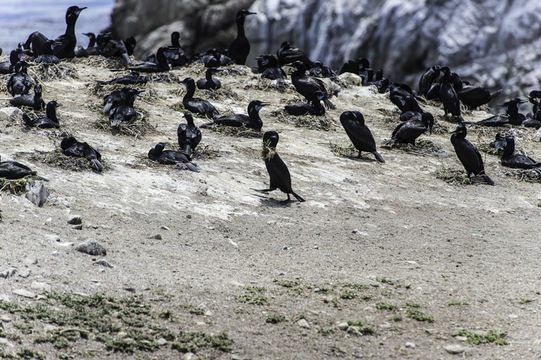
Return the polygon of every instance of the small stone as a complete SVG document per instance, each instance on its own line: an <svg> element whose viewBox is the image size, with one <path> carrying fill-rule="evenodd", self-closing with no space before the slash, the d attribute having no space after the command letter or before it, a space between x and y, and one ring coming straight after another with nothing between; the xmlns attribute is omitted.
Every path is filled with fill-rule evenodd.
<svg viewBox="0 0 541 360"><path fill-rule="evenodd" d="M45 203L49 195L49 191L47 189L41 181L31 181L26 184L26 188L27 192L25 196L26 198L37 206L42 207Z"/></svg>
<svg viewBox="0 0 541 360"><path fill-rule="evenodd" d="M463 346L459 344L448 344L450 345L446 345L444 348L448 353L453 354L461 354L465 352L466 350L467 349Z"/></svg>
<svg viewBox="0 0 541 360"><path fill-rule="evenodd" d="M192 217L192 216L188 214L187 216L186 214L186 217L187 219L191 219Z"/></svg>
<svg viewBox="0 0 541 360"><path fill-rule="evenodd" d="M310 325L306 319L299 319L301 320L297 321L297 325L301 327L306 329L310 329Z"/></svg>
<svg viewBox="0 0 541 360"><path fill-rule="evenodd" d="M73 225L77 225L82 224L82 217L79 215L74 215L68 219L67 223Z"/></svg>
<svg viewBox="0 0 541 360"><path fill-rule="evenodd" d="M101 259L94 262L93 265L97 265L109 268L113 268L113 265L112 265L105 260Z"/></svg>
<svg viewBox="0 0 541 360"><path fill-rule="evenodd" d="M454 336L455 340L462 341L464 342L467 341L468 338L465 336L455 336L455 338Z"/></svg>
<svg viewBox="0 0 541 360"><path fill-rule="evenodd" d="M181 359L184 360L191 360L195 358L197 356L193 353L189 352L185 354L184 354Z"/></svg>
<svg viewBox="0 0 541 360"><path fill-rule="evenodd" d="M59 252L58 251L54 251L50 254L53 256L58 256L59 254Z"/></svg>
<svg viewBox="0 0 541 360"><path fill-rule="evenodd" d="M17 269L15 268L10 268L1 272L0 273L0 278L4 278L6 279L10 277L14 276L17 271Z"/></svg>
<svg viewBox="0 0 541 360"><path fill-rule="evenodd" d="M28 257L23 260L23 262L26 266L35 265L38 263L38 260L35 258Z"/></svg>
<svg viewBox="0 0 541 360"><path fill-rule="evenodd" d="M56 245L60 247L70 247L74 245L74 243L72 242L58 242Z"/></svg>
<svg viewBox="0 0 541 360"><path fill-rule="evenodd" d="M52 241L56 241L56 242L60 241L60 237L58 235L54 234L46 234L45 237L47 240Z"/></svg>
<svg viewBox="0 0 541 360"><path fill-rule="evenodd" d="M2 314L1 316L0 314L0 321L5 322L11 322L12 319L6 314Z"/></svg>
<svg viewBox="0 0 541 360"><path fill-rule="evenodd" d="M170 229L170 228L164 225L160 226L160 229L163 230L169 231Z"/></svg>
<svg viewBox="0 0 541 360"><path fill-rule="evenodd" d="M0 337L0 345L11 347L14 347L14 345L8 341L8 339ZM13 356L14 357L8 356L12 354L7 354L5 355L10 357L5 357L8 358L12 358L16 359L15 355Z"/></svg>
<svg viewBox="0 0 541 360"><path fill-rule="evenodd" d="M211 317L209 316L213 316L213 312L209 310L207 310L204 312L204 316Z"/></svg>
<svg viewBox="0 0 541 360"><path fill-rule="evenodd" d="M336 325L338 329L343 330L344 330L344 331L348 329L349 325L347 322L341 322Z"/></svg>
<svg viewBox="0 0 541 360"><path fill-rule="evenodd" d="M83 229L83 225L81 224L76 225L72 226L72 229L77 230L81 230Z"/></svg>
<svg viewBox="0 0 541 360"><path fill-rule="evenodd" d="M151 235L150 239L158 240L162 240L162 236L161 234L157 234L152 236Z"/></svg>
<svg viewBox="0 0 541 360"><path fill-rule="evenodd" d="M106 250L103 246L98 243L93 241L89 241L81 244L76 247L76 250L80 252L88 254L94 256L105 256L106 254Z"/></svg>
<svg viewBox="0 0 541 360"><path fill-rule="evenodd" d="M406 342L405 345L406 348L409 348L414 349L416 346L416 344L412 342Z"/></svg>
<svg viewBox="0 0 541 360"><path fill-rule="evenodd" d="M196 321L196 325L200 326L204 326L207 324L205 322L201 321Z"/></svg>
<svg viewBox="0 0 541 360"><path fill-rule="evenodd" d="M242 360L242 357L241 356L237 354L233 354L231 357L231 360Z"/></svg>
<svg viewBox="0 0 541 360"><path fill-rule="evenodd" d="M44 282L33 281L31 285L31 288L35 290L42 291L50 291L51 287L50 285Z"/></svg>
<svg viewBox="0 0 541 360"><path fill-rule="evenodd" d="M158 346L162 346L167 344L167 340L163 338L159 338L156 342Z"/></svg>
<svg viewBox="0 0 541 360"><path fill-rule="evenodd" d="M25 289L17 289L13 291L13 294L23 297L28 298L35 298L35 294L32 292Z"/></svg>
<svg viewBox="0 0 541 360"><path fill-rule="evenodd" d="M19 271L19 276L23 278L26 278L30 276L31 272L31 270L27 268L24 268Z"/></svg>

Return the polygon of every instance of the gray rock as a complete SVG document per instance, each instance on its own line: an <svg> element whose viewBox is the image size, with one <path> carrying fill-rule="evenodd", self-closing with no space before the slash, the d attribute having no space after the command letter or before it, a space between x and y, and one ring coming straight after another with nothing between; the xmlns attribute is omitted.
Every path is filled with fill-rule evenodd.
<svg viewBox="0 0 541 360"><path fill-rule="evenodd" d="M49 291L51 290L51 286L48 284L44 282L33 281L31 285L31 287L33 290L44 291Z"/></svg>
<svg viewBox="0 0 541 360"><path fill-rule="evenodd" d="M79 215L74 215L70 217L67 222L72 225L77 225L82 224L82 217Z"/></svg>
<svg viewBox="0 0 541 360"><path fill-rule="evenodd" d="M88 254L94 256L105 256L106 254L106 250L103 246L98 243L93 241L89 241L81 244L76 247L76 250L80 252Z"/></svg>
<svg viewBox="0 0 541 360"><path fill-rule="evenodd" d="M412 349L416 348L416 344L412 342L406 342L405 345L406 348L410 348Z"/></svg>
<svg viewBox="0 0 541 360"><path fill-rule="evenodd" d="M94 262L93 265L97 265L109 268L113 268L113 265L112 265L108 262L102 259L101 259Z"/></svg>
<svg viewBox="0 0 541 360"><path fill-rule="evenodd" d="M157 235L150 236L149 239L160 240L162 240L163 239L161 234L155 234Z"/></svg>
<svg viewBox="0 0 541 360"><path fill-rule="evenodd" d="M23 262L26 266L35 265L39 262L38 261L36 258L28 257L24 259Z"/></svg>
<svg viewBox="0 0 541 360"><path fill-rule="evenodd" d="M47 189L44 185L42 181L31 181L26 184L27 193L25 194L26 198L37 206L42 207L45 203L49 195L49 191Z"/></svg>
<svg viewBox="0 0 541 360"><path fill-rule="evenodd" d="M23 297L28 298L35 298L36 295L32 292L28 290L24 289L17 289L13 291L13 294Z"/></svg>
<svg viewBox="0 0 541 360"><path fill-rule="evenodd" d="M158 346L163 346L167 344L167 340L163 338L159 338L156 342Z"/></svg>
<svg viewBox="0 0 541 360"><path fill-rule="evenodd" d="M446 345L444 348L448 353L453 354L461 354L465 352L466 350L467 349L463 346L459 344L448 344L450 345Z"/></svg>
<svg viewBox="0 0 541 360"><path fill-rule="evenodd" d="M347 322L341 322L336 325L338 329L339 329L344 331L348 329L349 325Z"/></svg>
<svg viewBox="0 0 541 360"><path fill-rule="evenodd" d="M11 322L12 320L10 316L6 314L2 314L1 316L0 314L0 321L3 322Z"/></svg>
<svg viewBox="0 0 541 360"><path fill-rule="evenodd" d="M23 111L20 109L16 107L3 107L5 108L0 108L0 120L3 121L17 121L22 120L23 116Z"/></svg>
<svg viewBox="0 0 541 360"><path fill-rule="evenodd" d="M301 319L297 321L297 325L301 327L301 328L310 329L311 327L307 320L303 319Z"/></svg>
<svg viewBox="0 0 541 360"><path fill-rule="evenodd" d="M31 272L31 270L27 268L24 268L20 270L18 274L20 276L18 277L26 278L30 276Z"/></svg>

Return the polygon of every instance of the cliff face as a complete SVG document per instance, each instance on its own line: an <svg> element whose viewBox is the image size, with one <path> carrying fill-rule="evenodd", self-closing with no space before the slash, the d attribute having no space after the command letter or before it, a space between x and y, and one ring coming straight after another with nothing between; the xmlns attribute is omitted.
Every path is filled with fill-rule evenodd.
<svg viewBox="0 0 541 360"><path fill-rule="evenodd" d="M274 52L282 41L289 40L309 53L311 59L319 59L338 68L347 59L363 56L370 59L374 67L381 67L391 78L414 82L421 71L435 63L447 64L462 75L495 88L504 88L506 94L516 94L538 86L537 78L541 75L536 66L541 60L538 50L541 46L541 3L535 0L502 1L498 0L451 0L414 0L406 2L399 0L282 0L188 1L163 0L161 6L134 0L119 0L113 18L114 27L123 37L134 33L147 40L150 30L155 30L150 37L153 41L143 40L142 46L148 49L168 39L169 34L157 35L172 29L158 26L177 20L181 21L174 26L183 30L185 42L198 50L211 46L226 46L234 36L233 19L237 9L250 6L259 14L247 20L248 35L253 45L253 53Z"/></svg>

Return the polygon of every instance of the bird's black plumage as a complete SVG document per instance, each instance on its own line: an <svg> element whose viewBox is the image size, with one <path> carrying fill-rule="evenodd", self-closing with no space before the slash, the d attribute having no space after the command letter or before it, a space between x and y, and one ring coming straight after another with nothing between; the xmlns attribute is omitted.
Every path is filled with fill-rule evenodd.
<svg viewBox="0 0 541 360"><path fill-rule="evenodd" d="M282 79L286 79L287 75L280 66L277 58L273 55L269 54L265 54L257 58L257 67L256 72L261 73L261 77L273 80Z"/></svg>
<svg viewBox="0 0 541 360"><path fill-rule="evenodd" d="M128 68L129 70L148 73L165 72L170 70L170 66L167 60L167 55L170 51L165 47L160 47L157 51L156 55L156 59L157 63L145 62Z"/></svg>
<svg viewBox="0 0 541 360"><path fill-rule="evenodd" d="M449 67L444 67L440 69L443 73L440 85L439 96L443 104L444 108L445 115L450 114L454 116L461 116L460 103L459 98L453 85Z"/></svg>
<svg viewBox="0 0 541 360"><path fill-rule="evenodd" d="M86 158L90 162L92 167L98 172L104 171L104 167L101 162L101 154L95 149L85 142L78 142L75 138L71 136L66 136L61 142L60 146L64 154L68 156L80 158Z"/></svg>
<svg viewBox="0 0 541 360"><path fill-rule="evenodd" d="M28 94L35 82L31 76L27 74L28 65L25 61L17 62L14 68L15 73L10 76L7 82L7 89L9 93L13 96L22 95Z"/></svg>
<svg viewBox="0 0 541 360"><path fill-rule="evenodd" d="M460 124L451 136L451 142L453 145L457 156L467 172L469 178L472 174L476 176L482 176L485 181L490 185L494 185L494 183L485 172L483 161L481 155L474 145L466 139L467 131L465 124Z"/></svg>
<svg viewBox="0 0 541 360"><path fill-rule="evenodd" d="M193 153L203 137L200 130L194 123L193 117L191 113L184 113L184 116L187 122L186 124L182 123L178 126L177 130L177 134L178 142L180 148L190 159Z"/></svg>
<svg viewBox="0 0 541 360"><path fill-rule="evenodd" d="M34 94L30 94L20 95L10 100L10 104L17 107L26 106L31 107L35 110L41 109L45 107L45 103L42 98L42 88L40 84L36 84L34 87Z"/></svg>
<svg viewBox="0 0 541 360"><path fill-rule="evenodd" d="M227 126L238 127L244 127L253 129L257 131L260 131L263 125L263 123L260 117L259 112L262 108L268 104L258 100L254 100L249 103L247 111L249 115L241 114L234 114L226 116L222 116L215 119L211 122L205 124L201 126L203 128L214 124Z"/></svg>
<svg viewBox="0 0 541 360"><path fill-rule="evenodd" d="M369 128L365 124L364 116L358 111L346 111L341 114L340 121L352 143L359 152L358 158L360 158L363 151L372 153L375 157L377 161L384 163L385 162L381 155L377 152L374 138Z"/></svg>
<svg viewBox="0 0 541 360"><path fill-rule="evenodd" d="M148 81L148 77L143 75L140 75L139 72L135 71L131 71L129 74L120 76L107 81L96 80L98 83L103 84L107 84L111 85L113 84L132 85L136 85L140 84L143 85L147 83Z"/></svg>
<svg viewBox="0 0 541 360"><path fill-rule="evenodd" d="M159 162L160 164L169 165L176 165L183 169L187 169L192 171L199 172L199 169L195 165L191 163L190 159L185 153L171 150L164 150L166 143L160 142L153 148L148 152L148 156L151 160Z"/></svg>
<svg viewBox="0 0 541 360"><path fill-rule="evenodd" d="M54 45L52 46L53 54L60 59L69 58L73 58L75 55L75 48L77 42L75 32L75 28L76 22L82 10L86 9L86 7L71 6L67 9L66 14L66 30L64 34L55 39Z"/></svg>
<svg viewBox="0 0 541 360"><path fill-rule="evenodd" d="M15 66L22 56L23 52L19 49L16 49L11 51L9 61L6 61L0 62L0 74L10 74L14 72Z"/></svg>
<svg viewBox="0 0 541 360"><path fill-rule="evenodd" d="M189 60L180 44L180 33L176 31L171 33L171 46L167 47L166 57L169 63L173 66L183 66L187 64Z"/></svg>
<svg viewBox="0 0 541 360"><path fill-rule="evenodd" d="M46 107L46 117L39 117L35 119L31 120L27 117L25 121L26 126L30 127L47 128L59 128L60 126L59 122L57 117L56 110L59 105L56 101L50 101Z"/></svg>
<svg viewBox="0 0 541 360"><path fill-rule="evenodd" d="M498 114L477 122L465 122L468 124L484 126L497 127L502 126L507 124L516 125L520 125L524 122L525 118L524 114L519 113L519 107L524 101L519 98L516 98L511 100L504 103L503 105L506 112L505 114Z"/></svg>
<svg viewBox="0 0 541 360"><path fill-rule="evenodd" d="M112 111L116 108L120 106L126 106L133 107L136 97L144 90L138 90L128 87L121 88L123 89L113 91L109 94L104 97L103 102L104 106L103 113L107 115L110 115Z"/></svg>
<svg viewBox="0 0 541 360"><path fill-rule="evenodd" d="M413 116L407 120L399 124L394 130L391 137L387 144L402 143L415 145L415 141L420 135L424 134L427 130L431 131L434 123L434 119L431 113L423 112L420 117L416 116Z"/></svg>
<svg viewBox="0 0 541 360"><path fill-rule="evenodd" d="M305 74L307 67L303 62L295 62L295 67L298 69L292 73L291 76L292 82L296 90L310 102L315 102L320 100L322 95L323 96L322 100L327 107L331 109L335 109L336 108L329 99L329 95L325 86L323 82L319 79L315 77L309 76Z"/></svg>
<svg viewBox="0 0 541 360"><path fill-rule="evenodd" d="M279 139L279 134L275 131L266 131L263 137L263 155L265 163L270 179L269 189L257 190L261 192L269 192L278 189L287 194L287 201L290 202L290 193L300 202L304 202L304 199L293 191L291 185L291 176L287 166L275 150Z"/></svg>
<svg viewBox="0 0 541 360"><path fill-rule="evenodd" d="M0 178L11 179L10 180L23 178L23 177L36 175L36 171L32 170L27 166L15 161L0 161Z"/></svg>
<svg viewBox="0 0 541 360"><path fill-rule="evenodd" d="M220 80L214 78L211 76L219 72L220 70L216 68L207 68L206 72L205 73L205 78L197 80L196 84L198 89L219 89L221 88L221 84Z"/></svg>
<svg viewBox="0 0 541 360"><path fill-rule="evenodd" d="M419 81L419 94L422 95L426 95L427 93L430 89L433 83L437 80L440 75L440 71L441 67L439 65L435 65L431 67L425 70L425 71L422 75Z"/></svg>
<svg viewBox="0 0 541 360"><path fill-rule="evenodd" d="M277 51L277 55L278 61L280 65L285 65L292 64L298 61L302 62L306 64L310 63L310 61L305 53L301 50L292 46L288 41L284 41L280 47Z"/></svg>
<svg viewBox="0 0 541 360"><path fill-rule="evenodd" d="M185 78L182 82L186 88L186 93L182 101L185 108L193 113L198 113L206 117L211 119L215 119L219 114L218 110L209 102L205 100L198 98L193 97L196 88L194 79L190 78Z"/></svg>
<svg viewBox="0 0 541 360"><path fill-rule="evenodd" d="M250 44L247 38L246 38L244 26L246 16L256 14L250 11L243 9L238 12L236 16L237 32L237 36L235 40L231 43L228 49L228 55L236 64L240 65L244 65L250 51Z"/></svg>
<svg viewBox="0 0 541 360"><path fill-rule="evenodd" d="M515 153L515 140L513 136L509 136L505 138L506 143L504 149L501 159L501 165L512 168L531 169L535 169L538 171L540 171L541 164L533 159L525 155Z"/></svg>

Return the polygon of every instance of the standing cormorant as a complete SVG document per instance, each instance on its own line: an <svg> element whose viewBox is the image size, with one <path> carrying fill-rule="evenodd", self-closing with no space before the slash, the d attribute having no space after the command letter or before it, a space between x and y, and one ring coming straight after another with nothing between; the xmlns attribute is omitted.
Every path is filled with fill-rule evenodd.
<svg viewBox="0 0 541 360"><path fill-rule="evenodd" d="M460 124L454 132L452 133L451 140L458 158L466 170L469 179L472 174L476 176L480 175L490 186L495 184L485 172L483 161L481 155L474 145L466 139L467 131L465 124Z"/></svg>
<svg viewBox="0 0 541 360"><path fill-rule="evenodd" d="M362 151L369 152L375 156L376 160L382 163L385 162L381 155L376 151L376 146L374 138L369 128L365 124L364 116L358 111L346 111L341 114L340 121L346 132L346 133L359 153L357 157L361 158Z"/></svg>
<svg viewBox="0 0 541 360"><path fill-rule="evenodd" d="M450 73L450 69L448 67L444 67L440 69L443 73L440 85L439 96L443 104L444 108L445 115L450 114L454 116L459 116L461 115L459 98L455 89L452 82L453 80Z"/></svg>
<svg viewBox="0 0 541 360"><path fill-rule="evenodd" d="M250 45L248 40L245 35L245 31L244 26L246 16L256 14L247 10L243 9L238 12L236 16L237 32L237 37L230 45L228 49L228 55L236 64L241 65L245 65L248 55L250 51Z"/></svg>

